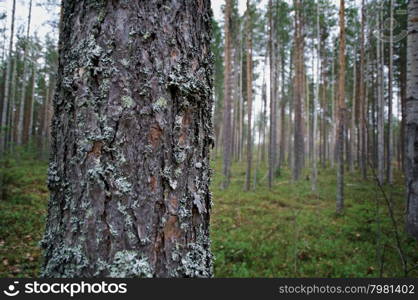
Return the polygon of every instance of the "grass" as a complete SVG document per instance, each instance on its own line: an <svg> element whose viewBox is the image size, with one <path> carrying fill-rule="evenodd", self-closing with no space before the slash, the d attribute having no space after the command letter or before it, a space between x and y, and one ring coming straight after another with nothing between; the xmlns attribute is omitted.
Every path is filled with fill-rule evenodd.
<svg viewBox="0 0 418 300"><path fill-rule="evenodd" d="M365 182L358 174L346 174L346 205L344 215L335 215L335 170L321 168L318 180L319 194L313 194L307 172L301 181L292 184L289 169L283 169L281 176L277 177L272 190L267 189L266 166L259 168L257 175L259 181L256 190L244 192L245 164L234 163L232 170L233 175L230 187L221 191L221 159L213 160L214 176L212 186L214 204L211 229L212 247L215 257L215 277L379 277L381 272L383 277L400 277L404 274L394 238L393 227L383 198L372 178ZM38 244L44 229L48 193L46 185L46 163L23 154L19 159L9 159L3 171L6 187L6 199L0 202L0 277L34 277L38 275L41 262L41 251ZM418 263L418 243L406 235L403 226L404 194L402 177L398 175L394 185L385 187L394 207L403 250L408 258L408 267ZM413 270L408 275L412 277L418 276L418 270Z"/></svg>
<svg viewBox="0 0 418 300"><path fill-rule="evenodd" d="M29 155L21 152L21 157L14 159L8 158L6 162L6 167L2 170L5 187L4 201L0 201L0 277L36 277L39 273L39 267L41 263L41 251L39 244L43 234L46 217L48 190L46 184L46 179L47 163L34 159Z"/></svg>

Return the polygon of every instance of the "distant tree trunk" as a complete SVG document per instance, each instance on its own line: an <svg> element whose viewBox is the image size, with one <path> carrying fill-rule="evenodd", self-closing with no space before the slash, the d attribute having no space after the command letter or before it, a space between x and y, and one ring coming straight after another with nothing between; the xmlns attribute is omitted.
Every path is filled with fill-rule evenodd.
<svg viewBox="0 0 418 300"><path fill-rule="evenodd" d="M418 74L418 0L410 0L408 6L408 30L407 53L407 79L406 112L406 137L405 170L406 180L407 202L407 231L418 240L418 151L418 80L417 82Z"/></svg>
<svg viewBox="0 0 418 300"><path fill-rule="evenodd" d="M248 113L247 138L247 161L246 178L245 189L247 192L250 188L251 180L252 158L252 96L253 98L252 91L253 72L252 59L252 32L250 0L247 0L247 25L246 33L247 43L247 60L246 58L247 66L246 70L247 74L247 109Z"/></svg>
<svg viewBox="0 0 418 300"><path fill-rule="evenodd" d="M0 156L6 150L7 142L7 134L9 130L7 129L8 123L8 113L11 108L9 106L9 100L10 102L9 95L10 91L9 90L10 84L9 80L10 80L12 70L13 54L13 47L15 19L16 1L17 0L13 0L11 22L10 36L9 49L9 54L7 59L7 63L5 79L4 90L3 104L2 113L1 124L0 129L2 134L0 136Z"/></svg>
<svg viewBox="0 0 418 300"><path fill-rule="evenodd" d="M366 117L367 113L366 109L365 88L364 84L365 78L364 74L365 70L365 39L364 35L365 25L365 5L364 0L362 0L361 15L361 20L360 43L360 54L359 77L359 104L360 124L359 128L360 142L360 155L359 159L360 163L360 168L363 179L367 179L367 157L366 153L367 145L367 136Z"/></svg>
<svg viewBox="0 0 418 300"><path fill-rule="evenodd" d="M279 165L281 169L281 167L284 163L285 159L286 139L286 130L285 109L286 105L285 96L285 62L284 51L282 51L281 59L282 63L281 74L282 93L282 97L280 105L280 120L281 124L280 145Z"/></svg>
<svg viewBox="0 0 418 300"><path fill-rule="evenodd" d="M355 152L356 130L356 98L357 92L356 94L357 76L357 70L356 66L357 62L356 59L357 49L355 46L354 53L353 75L353 88L352 103L351 114L352 112L351 119L350 141L350 151L351 155L350 164L350 172L352 173L354 172L355 158Z"/></svg>
<svg viewBox="0 0 418 300"><path fill-rule="evenodd" d="M344 136L345 114L345 0L340 0L339 21L340 32L339 35L339 66L338 99L337 145L337 186L336 209L336 213L342 213L344 208L344 159L343 155L344 147Z"/></svg>
<svg viewBox="0 0 418 300"><path fill-rule="evenodd" d="M392 156L393 158L393 140L392 116L393 82L393 13L394 7L393 0L390 0L390 36L389 43L388 47L389 47L389 58L388 79L388 118L387 141L387 170L386 179L389 184L393 184Z"/></svg>
<svg viewBox="0 0 418 300"><path fill-rule="evenodd" d="M17 133L17 144L22 145L23 140L24 118L25 107L26 93L26 86L28 79L27 73L28 73L27 67L28 67L27 59L28 53L28 49L30 45L29 39L30 35L31 16L32 8L32 0L29 0L29 9L27 25L27 31L25 44L24 48L23 59L23 76L21 91L21 98L19 104L19 113Z"/></svg>
<svg viewBox="0 0 418 300"><path fill-rule="evenodd" d="M224 74L224 101L223 124L223 137L222 141L223 145L223 177L222 188L226 189L229 185L230 181L231 149L231 141L232 135L231 130L231 104L232 100L231 89L232 72L231 53L232 49L231 32L232 4L232 0L226 0L224 34L225 32L225 43L224 66L225 67Z"/></svg>
<svg viewBox="0 0 418 300"><path fill-rule="evenodd" d="M276 82L275 75L276 75L275 68L276 64L275 63L274 35L275 35L273 16L273 9L272 0L269 0L269 39L268 43L269 51L270 81L270 121L269 144L269 156L268 163L269 167L268 174L268 185L271 190L273 182L275 168L276 146L276 125L275 102L276 101L275 94L275 86Z"/></svg>
<svg viewBox="0 0 418 300"><path fill-rule="evenodd" d="M261 147L261 161L265 163L266 153L266 137L267 117L267 91L266 78L265 80L266 75L265 68L266 70L267 58L267 52L266 54L266 58L264 64L265 64L263 72L262 96L262 127L261 131L262 137L262 144L259 144L259 147Z"/></svg>
<svg viewBox="0 0 418 300"><path fill-rule="evenodd" d="M52 99L56 81L54 74L49 74L49 77L46 89L44 102L42 106L42 110L41 143L41 155L43 158L47 158L49 153L51 134L52 107Z"/></svg>
<svg viewBox="0 0 418 300"><path fill-rule="evenodd" d="M327 83L327 79L328 73L325 68L323 63L327 63L326 62L323 56L321 65L322 71L322 77L323 81L322 90L322 119L321 117L322 125L322 130L321 128L322 136L322 154L321 158L322 168L326 168L327 153L328 139L328 128L327 124L328 112L328 108L327 87L328 89Z"/></svg>
<svg viewBox="0 0 418 300"><path fill-rule="evenodd" d="M317 191L317 177L318 173L317 166L317 145L320 145L320 142L318 143L319 134L317 133L318 129L317 122L317 110L319 107L319 96L320 74L320 2L318 1L316 2L317 10L316 23L317 43L316 56L317 54L316 61L316 76L315 93L313 109L313 145L312 152L313 150L312 169L312 191L316 193Z"/></svg>
<svg viewBox="0 0 418 300"><path fill-rule="evenodd" d="M333 169L335 162L336 135L337 119L336 113L336 109L338 105L336 105L335 92L335 52L334 50L332 56L331 77L331 144L329 148L330 160L330 164Z"/></svg>
<svg viewBox="0 0 418 300"><path fill-rule="evenodd" d="M294 87L296 83L295 68L295 49L294 46L290 54L290 64L289 81L292 85L292 89L289 90L291 94L288 99L289 103L288 126L288 132L287 139L288 137L287 147L288 153L287 157L289 168L293 168L294 164L293 157L293 150L294 122Z"/></svg>
<svg viewBox="0 0 418 300"><path fill-rule="evenodd" d="M405 133L406 125L405 127L406 117L406 102L407 80L407 64L405 60L406 59L401 59L400 76L400 90L401 112L401 121L400 128L401 134L400 132L401 144L400 143L401 151L401 168L405 173L405 155L406 151L405 146L406 145L405 138ZM405 47L406 49L406 44Z"/></svg>
<svg viewBox="0 0 418 300"><path fill-rule="evenodd" d="M34 99L35 94L36 76L36 68L35 63L32 69L32 73L31 94L29 98L28 97L27 107L28 107L26 120L25 125L23 139L24 137L24 144L28 144L33 135L33 127L34 109L35 97Z"/></svg>
<svg viewBox="0 0 418 300"><path fill-rule="evenodd" d="M312 138L310 124L310 105L311 107L310 100L310 91L309 76L306 75L308 74L304 74L305 80L304 79L305 85L305 90L306 106L305 110L306 116L306 137L307 135L306 144L306 151L307 157L306 161L307 163L307 167L310 167L311 159L311 150ZM311 50L312 54L312 58L313 56L313 49ZM304 161L305 163L305 158Z"/></svg>
<svg viewBox="0 0 418 300"><path fill-rule="evenodd" d="M237 112L236 113L238 118L237 119L237 149L238 161L242 161L243 149L243 141L242 137L243 135L242 133L244 129L243 128L243 94L242 92L243 74L242 66L243 62L243 55L242 51L243 47L242 42L242 32L240 29L239 41L240 39L239 48L239 62L238 60L239 68L239 74L237 87L238 91L238 99L237 109L236 107Z"/></svg>
<svg viewBox="0 0 418 300"><path fill-rule="evenodd" d="M385 175L384 166L385 161L384 156L384 144L385 140L384 133L384 112L385 104L384 106L383 83L383 65L381 64L382 58L382 52L381 47L383 47L380 39L376 40L377 45L376 50L377 66L377 101L378 99L377 108L377 144L377 173L380 184L383 184ZM379 28L381 28L381 12L379 15Z"/></svg>
<svg viewBox="0 0 418 300"><path fill-rule="evenodd" d="M17 136L17 126L16 122L19 112L16 108L16 97L18 85L17 86L18 70L19 61L18 57L20 57L17 46L15 46L15 51L13 67L11 77L10 95L9 102L9 126L8 149L12 151L15 145L16 140Z"/></svg>
<svg viewBox="0 0 418 300"><path fill-rule="evenodd" d="M295 116L294 125L294 156L292 178L296 181L300 179L301 173L303 166L304 144L304 136L302 120L303 86L304 82L303 69L303 48L302 23L301 14L302 12L300 0L295 0L295 75L294 100L294 112Z"/></svg>
<svg viewBox="0 0 418 300"><path fill-rule="evenodd" d="M240 79L242 72L241 65L240 63L242 54L241 53L242 48L241 45L241 31L239 21L234 19L233 23L234 25L234 40L232 44L234 49L233 62L233 88L232 107L231 109L233 113L232 116L232 127L231 132L232 136L231 141L231 150L232 148L231 158L233 157L235 161L239 161L239 153L240 151L238 145L240 136L238 131L240 122L239 117L239 107L241 88L240 83Z"/></svg>
<svg viewBox="0 0 418 300"><path fill-rule="evenodd" d="M60 27L59 64L54 104L52 151L48 178L51 193L46 231L42 243L45 250L45 257L42 273L45 277L212 277L212 256L210 251L209 224L211 201L209 190L210 177L209 152L213 145L211 116L212 106L211 13L210 1L102 1L96 2L63 0Z"/></svg>

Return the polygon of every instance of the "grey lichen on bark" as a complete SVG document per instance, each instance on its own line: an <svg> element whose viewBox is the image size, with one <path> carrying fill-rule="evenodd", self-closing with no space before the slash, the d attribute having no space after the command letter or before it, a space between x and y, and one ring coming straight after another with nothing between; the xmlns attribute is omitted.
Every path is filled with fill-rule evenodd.
<svg viewBox="0 0 418 300"><path fill-rule="evenodd" d="M46 251L42 273L43 277L212 277L212 255L210 249L209 226L211 206L209 152L214 143L212 133L212 89L211 16L210 1L171 1L168 6L165 1L75 1L63 0L60 28L58 81L53 103L52 148L48 178L50 196L47 225L42 245Z"/></svg>
<svg viewBox="0 0 418 300"><path fill-rule="evenodd" d="M408 6L408 31L407 66L407 76L406 123L405 168L407 196L407 231L418 240L418 0L410 0Z"/></svg>

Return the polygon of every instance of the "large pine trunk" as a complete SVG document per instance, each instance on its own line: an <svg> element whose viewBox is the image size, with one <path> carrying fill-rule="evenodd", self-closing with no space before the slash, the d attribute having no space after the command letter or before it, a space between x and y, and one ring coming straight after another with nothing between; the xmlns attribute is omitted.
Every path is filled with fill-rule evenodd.
<svg viewBox="0 0 418 300"><path fill-rule="evenodd" d="M418 59L417 55L418 51L418 0L410 0L408 6L408 35L407 58L407 81L406 112L406 123L405 121L406 137L405 169L406 177L407 201L407 229L409 233L418 239L418 80Z"/></svg>
<svg viewBox="0 0 418 300"><path fill-rule="evenodd" d="M54 114L52 125L52 152L49 170L49 186L51 193L46 231L42 244L45 249L45 260L42 271L44 277L207 277L212 276L212 256L210 251L209 224L211 201L209 190L210 175L209 152L213 144L211 116L212 104L212 59L210 51L211 25L210 0L190 1L76 1L64 0L62 4L62 17L60 26L59 59L57 86L53 102Z"/></svg>

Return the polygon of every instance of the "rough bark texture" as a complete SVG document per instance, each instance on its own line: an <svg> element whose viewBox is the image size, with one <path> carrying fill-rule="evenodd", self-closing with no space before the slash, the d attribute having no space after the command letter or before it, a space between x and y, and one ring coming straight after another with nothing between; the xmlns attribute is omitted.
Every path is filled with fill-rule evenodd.
<svg viewBox="0 0 418 300"><path fill-rule="evenodd" d="M211 209L209 151L213 144L211 119L212 99L212 56L210 52L211 12L209 0L189 1L86 1L64 0L62 4L59 50L59 65L56 91L53 102L54 108L52 152L49 170L49 186L51 194L46 232L42 244L45 249L45 261L41 273L46 277L212 277L212 259L209 236L209 213Z"/></svg>
<svg viewBox="0 0 418 300"><path fill-rule="evenodd" d="M408 5L408 35L407 58L407 85L406 108L406 144L405 165L407 197L407 231L418 240L418 0L411 0Z"/></svg>

